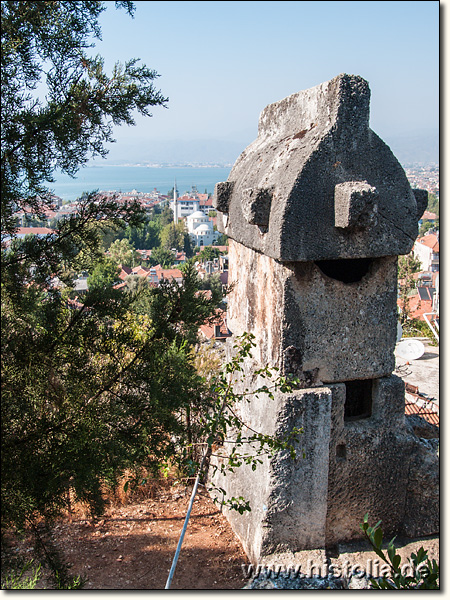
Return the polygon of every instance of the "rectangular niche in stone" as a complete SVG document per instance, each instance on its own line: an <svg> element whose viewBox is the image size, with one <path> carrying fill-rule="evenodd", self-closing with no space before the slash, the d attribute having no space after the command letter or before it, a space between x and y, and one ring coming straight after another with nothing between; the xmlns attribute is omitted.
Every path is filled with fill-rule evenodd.
<svg viewBox="0 0 450 600"><path fill-rule="evenodd" d="M372 380L368 380L357 380L345 382L346 394L344 409L344 419L347 421L369 418L372 414Z"/></svg>

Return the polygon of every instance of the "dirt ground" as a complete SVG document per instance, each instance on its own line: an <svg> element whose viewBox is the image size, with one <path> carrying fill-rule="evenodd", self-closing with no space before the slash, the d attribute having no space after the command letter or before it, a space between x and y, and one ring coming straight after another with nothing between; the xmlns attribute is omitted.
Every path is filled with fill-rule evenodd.
<svg viewBox="0 0 450 600"><path fill-rule="evenodd" d="M160 492L155 498L109 509L101 519L96 522L85 518L74 518L71 522L63 519L52 528L52 542L71 566L71 573L82 576L86 579L85 590L127 590L164 589L183 525L190 497L190 490L178 486ZM172 583L171 589L240 589L247 583L240 565L248 560L225 518L204 490L199 490L195 501Z"/></svg>
<svg viewBox="0 0 450 600"><path fill-rule="evenodd" d="M95 521L82 514L75 514L72 519L62 519L54 525L51 531L52 544L71 567L70 573L85 577L85 590L153 590L164 589L188 507L190 491L181 486L173 486L158 491L151 498L109 508L100 520ZM199 490L192 511L171 588L181 590L227 590L242 589L249 581L244 572L248 572L249 561L225 518L204 490ZM364 567L369 559L377 559L365 543L354 543L341 546L327 556L333 564L341 564L347 559L351 565L359 564ZM422 545L429 551L430 558L439 559L439 541L436 537L420 540L399 540L397 546L402 556L402 562ZM309 558L316 564L323 564L326 552L318 550L296 556L305 567ZM20 542L16 541L14 551L27 555L32 549L32 536L25 536ZM51 587L44 577L39 587L47 589Z"/></svg>

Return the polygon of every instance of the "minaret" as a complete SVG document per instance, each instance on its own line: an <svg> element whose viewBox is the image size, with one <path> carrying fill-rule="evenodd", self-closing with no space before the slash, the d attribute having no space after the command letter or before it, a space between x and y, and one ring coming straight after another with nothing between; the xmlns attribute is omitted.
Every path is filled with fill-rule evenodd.
<svg viewBox="0 0 450 600"><path fill-rule="evenodd" d="M178 215L177 196L177 192L176 179L174 185L173 201L174 223L177 224L178 222Z"/></svg>

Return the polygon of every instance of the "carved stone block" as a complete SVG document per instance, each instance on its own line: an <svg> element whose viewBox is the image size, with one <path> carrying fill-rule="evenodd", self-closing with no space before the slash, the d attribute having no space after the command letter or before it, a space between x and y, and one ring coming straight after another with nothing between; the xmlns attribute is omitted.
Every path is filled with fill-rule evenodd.
<svg viewBox="0 0 450 600"><path fill-rule="evenodd" d="M377 219L378 203L377 205L378 195L377 189L366 182L352 182L337 184L335 188L335 226L340 228L347 229L359 227L363 228L376 225Z"/></svg>

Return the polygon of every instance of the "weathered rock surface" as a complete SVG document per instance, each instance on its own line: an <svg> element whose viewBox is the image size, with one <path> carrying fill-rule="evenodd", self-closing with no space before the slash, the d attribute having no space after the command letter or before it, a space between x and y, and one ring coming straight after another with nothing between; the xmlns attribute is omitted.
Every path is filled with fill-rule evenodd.
<svg viewBox="0 0 450 600"><path fill-rule="evenodd" d="M394 350L396 341L397 311L396 306L397 261L395 257L372 260L356 265L349 261L339 269L339 261L331 261L332 265L315 262L282 263L230 240L229 245L229 281L236 284L228 296L228 326L236 336L250 330L257 338L257 360L262 364L274 364L286 373L290 372L304 381L304 387L356 379L382 377L390 374L395 366ZM345 282L348 277L353 282Z"/></svg>
<svg viewBox="0 0 450 600"><path fill-rule="evenodd" d="M314 578L293 578L281 576L275 577L269 574L268 576L260 576L254 579L246 585L243 589L301 589L313 589L317 590L334 589L350 589L347 582L345 580L338 578L322 578L318 577Z"/></svg>
<svg viewBox="0 0 450 600"><path fill-rule="evenodd" d="M403 530L404 534L411 537L416 537L427 535L431 532L439 532L440 518L439 508L440 504L439 485L439 462L437 457L438 447L438 440L432 440L420 439L420 444L416 444L411 459L408 482Z"/></svg>
<svg viewBox="0 0 450 600"><path fill-rule="evenodd" d="M415 435L419 438L429 439L430 440L439 438L439 427L430 423L419 415L407 415L406 420L407 426L411 428Z"/></svg>

